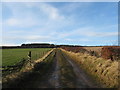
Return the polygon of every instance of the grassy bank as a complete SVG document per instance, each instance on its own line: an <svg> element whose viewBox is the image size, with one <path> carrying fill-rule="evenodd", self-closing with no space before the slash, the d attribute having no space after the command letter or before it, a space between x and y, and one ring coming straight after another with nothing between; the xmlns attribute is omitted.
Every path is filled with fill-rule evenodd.
<svg viewBox="0 0 120 90"><path fill-rule="evenodd" d="M31 83L26 85L30 85L35 86L32 84L35 84L31 81L36 81L34 80L38 78L36 77L42 77L42 75L44 75L50 68L53 61L54 56L55 54L55 50L52 50L50 51L43 57L31 63L31 65L29 65L29 63L19 72L10 74L10 75L5 76L7 77L2 78L3 82L3 88L7 88L11 87L9 88L24 87L22 86L26 87L27 86L23 84L26 84L26 82Z"/></svg>
<svg viewBox="0 0 120 90"><path fill-rule="evenodd" d="M95 79L96 80L103 84L103 87L108 87L112 88L114 87L118 87L118 78L119 80L118 76L119 78L118 67L118 62L116 61L106 60L101 58L97 58L93 56L87 55L89 54L77 53L70 52L63 50L62 50L64 53L70 57L84 69L86 70L86 72L93 76Z"/></svg>

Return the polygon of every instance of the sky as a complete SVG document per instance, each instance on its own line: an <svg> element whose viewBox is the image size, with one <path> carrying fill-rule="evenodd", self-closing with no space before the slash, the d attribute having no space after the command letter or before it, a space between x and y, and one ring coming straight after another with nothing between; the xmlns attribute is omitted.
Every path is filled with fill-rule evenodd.
<svg viewBox="0 0 120 90"><path fill-rule="evenodd" d="M59 44L80 45L94 46L105 45L117 45L118 43L118 3L116 2L6 2L2 3L2 23L2 35L2 45L8 45L6 46L13 45L20 45L24 43L50 43L59 45Z"/></svg>

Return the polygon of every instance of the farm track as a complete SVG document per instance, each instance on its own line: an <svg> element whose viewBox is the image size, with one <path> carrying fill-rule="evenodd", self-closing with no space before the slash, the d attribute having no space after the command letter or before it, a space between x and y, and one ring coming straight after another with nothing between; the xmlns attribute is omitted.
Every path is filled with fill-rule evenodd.
<svg viewBox="0 0 120 90"><path fill-rule="evenodd" d="M23 80L23 84L22 82L18 83L19 85L19 87L18 86L17 84L17 86L18 88L97 88L98 87L97 84L94 83L91 78L86 75L82 69L76 65L77 64L72 61L74 60L72 60L61 51L62 50L56 49L55 52L55 54L53 58L53 61L50 68L47 72L46 74L41 76L40 73L33 73L26 78L25 79L27 80ZM40 69L38 65L37 70ZM16 85L12 85L13 87Z"/></svg>
<svg viewBox="0 0 120 90"><path fill-rule="evenodd" d="M72 66L73 70L74 74L75 72L76 78L75 76L74 80L77 79L76 82L76 86L74 87L79 88L97 88L102 86L98 85L98 83L94 82L92 78L83 70L70 58L64 54L63 55L63 51L62 54L66 61L70 63L69 64Z"/></svg>

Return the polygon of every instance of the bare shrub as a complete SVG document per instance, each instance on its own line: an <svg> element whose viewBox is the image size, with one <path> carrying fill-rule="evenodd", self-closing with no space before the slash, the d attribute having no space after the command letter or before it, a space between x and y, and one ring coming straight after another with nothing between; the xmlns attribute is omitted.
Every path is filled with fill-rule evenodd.
<svg viewBox="0 0 120 90"><path fill-rule="evenodd" d="M106 59L115 60L120 60L120 46L106 46L102 48L101 53L102 58Z"/></svg>

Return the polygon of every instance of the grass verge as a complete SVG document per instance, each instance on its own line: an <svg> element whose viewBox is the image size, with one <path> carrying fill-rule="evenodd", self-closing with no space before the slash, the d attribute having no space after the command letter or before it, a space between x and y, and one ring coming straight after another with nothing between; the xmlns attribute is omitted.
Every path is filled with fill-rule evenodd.
<svg viewBox="0 0 120 90"><path fill-rule="evenodd" d="M87 55L89 54L77 53L69 52L62 49L63 52L71 58L83 68L87 72L95 78L95 80L96 80L103 84L103 87L114 88L118 88L119 83L118 82L119 77L118 62L116 61L106 60L102 58L97 58L93 56Z"/></svg>

